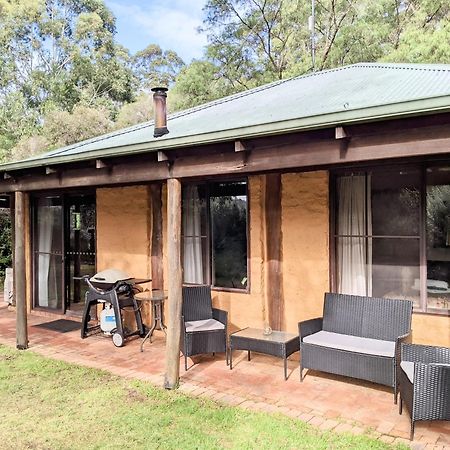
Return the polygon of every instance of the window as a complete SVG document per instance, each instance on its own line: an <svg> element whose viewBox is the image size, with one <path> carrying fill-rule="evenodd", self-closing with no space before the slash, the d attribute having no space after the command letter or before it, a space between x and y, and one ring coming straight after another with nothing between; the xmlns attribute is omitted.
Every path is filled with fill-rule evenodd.
<svg viewBox="0 0 450 450"><path fill-rule="evenodd" d="M247 226L248 206L247 181L235 181L233 182L220 182L205 184L186 184L183 188L183 258L184 282L191 284L210 284L215 287L222 288L246 289L248 281L247 268Z"/></svg>
<svg viewBox="0 0 450 450"><path fill-rule="evenodd" d="M414 300L415 311L449 313L450 303L450 167L425 168L412 167L385 167L337 175L335 185L335 253L336 257L335 288L338 292L359 295L367 295L377 297L404 298Z"/></svg>

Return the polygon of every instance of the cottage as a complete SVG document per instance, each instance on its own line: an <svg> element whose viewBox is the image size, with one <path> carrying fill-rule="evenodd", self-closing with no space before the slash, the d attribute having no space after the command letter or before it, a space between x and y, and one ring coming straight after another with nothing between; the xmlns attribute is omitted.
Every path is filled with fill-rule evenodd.
<svg viewBox="0 0 450 450"><path fill-rule="evenodd" d="M231 329L268 324L274 329L296 331L298 322L321 315L325 291L414 300L413 342L450 347L450 65L376 64L363 63L280 81L168 116L167 131L163 120L134 126L25 160L0 165L0 191L15 207L15 274L18 346L27 347L26 314L38 309L61 314L80 314L84 300L82 284L72 277L114 267L140 277L152 277L154 287L169 288L168 387L174 386L178 377L179 320L182 283L212 285L214 305L228 311ZM163 113L165 92L157 91L155 96Z"/></svg>

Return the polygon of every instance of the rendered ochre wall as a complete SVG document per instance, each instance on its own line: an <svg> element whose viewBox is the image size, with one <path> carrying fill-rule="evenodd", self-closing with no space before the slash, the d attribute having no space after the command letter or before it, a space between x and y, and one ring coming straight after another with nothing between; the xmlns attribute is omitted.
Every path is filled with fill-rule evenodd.
<svg viewBox="0 0 450 450"><path fill-rule="evenodd" d="M137 278L150 278L151 273L150 258L151 213L148 188L144 186L135 186L131 187L97 189L96 207L97 211L97 271L112 268L120 269ZM144 321L148 323L148 308L144 312ZM145 285L148 289L150 284Z"/></svg>
<svg viewBox="0 0 450 450"><path fill-rule="evenodd" d="M296 332L298 321L321 316L324 292L329 291L329 190L328 173L324 171L307 173L283 174L282 179L282 251L283 291L285 306L284 324L287 331ZM97 193L97 215L98 227L97 258L98 270L110 267L117 267L139 277L147 277L151 274L150 255L151 212L147 188L143 186L134 187L99 189ZM267 319L267 302L271 300L265 297L263 253L264 254L265 223L263 213L264 198L263 187L263 176L250 176L249 181L249 247L250 293L213 291L213 304L228 311L231 330L248 326L262 327ZM413 342L450 347L450 317L413 314ZM166 190L163 188L164 231L167 227L166 208ZM168 278L166 257L164 274L166 283ZM168 244L164 240L164 256Z"/></svg>
<svg viewBox="0 0 450 450"><path fill-rule="evenodd" d="M329 255L328 251L329 239L328 173L324 171L300 174L286 174L282 176L282 260L284 307L284 322L286 331L294 332L298 331L298 321L322 315L323 295L329 288ZM268 298L265 298L263 251L264 247L263 188L263 177L250 177L249 182L250 206L250 281L251 285L250 294L243 294L224 292L214 292L214 298L216 305L229 311L229 319L234 329L247 326L262 327L267 319L266 315Z"/></svg>

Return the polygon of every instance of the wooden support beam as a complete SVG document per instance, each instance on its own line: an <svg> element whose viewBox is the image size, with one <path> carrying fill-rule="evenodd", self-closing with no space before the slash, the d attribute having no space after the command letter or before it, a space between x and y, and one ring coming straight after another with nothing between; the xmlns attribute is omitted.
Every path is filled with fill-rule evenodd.
<svg viewBox="0 0 450 450"><path fill-rule="evenodd" d="M266 295L268 307L268 318L270 327L274 330L284 331L284 307L282 265L282 234L281 181L281 174L269 174L265 176L265 185L264 196L265 230L264 255Z"/></svg>
<svg viewBox="0 0 450 450"><path fill-rule="evenodd" d="M15 179L14 176L11 174L7 172L4 172L3 174L3 178L4 180L13 181L14 183Z"/></svg>
<svg viewBox="0 0 450 450"><path fill-rule="evenodd" d="M342 148L342 143L346 139L335 139L334 128L329 130L329 136L319 138L308 133L285 137L281 136L273 136L252 140L252 151L242 152L235 152L231 145L222 152L210 153L199 147L188 152L179 152L170 165L147 160L124 162L117 162L112 171L101 171L83 166L79 168L69 167L61 171L58 177L47 177L32 170L15 174L16 180L0 180L0 192L28 191L58 189L85 186L102 186L152 182L164 180L172 177L177 179L221 175L260 173L268 171L324 167L328 168L336 164L342 164L418 156L448 155L450 146L450 131L448 125L433 126L410 128L396 128L391 122L377 128L365 126L359 135L357 127L349 128L346 133L352 135L349 149Z"/></svg>
<svg viewBox="0 0 450 450"><path fill-rule="evenodd" d="M162 151L158 151L157 154L157 158L158 162L168 161L169 159L168 155L164 152Z"/></svg>
<svg viewBox="0 0 450 450"><path fill-rule="evenodd" d="M351 136L349 132L341 126L339 126L335 128L335 139L340 141L340 156L343 160L344 159L346 158L351 138Z"/></svg>
<svg viewBox="0 0 450 450"><path fill-rule="evenodd" d="M95 166L97 170L98 169L110 168L110 164L101 159L97 159L95 162Z"/></svg>
<svg viewBox="0 0 450 450"><path fill-rule="evenodd" d="M152 289L164 289L163 261L163 224L162 201L161 194L162 196L162 185L159 183L155 183L150 185L152 220L151 252Z"/></svg>
<svg viewBox="0 0 450 450"><path fill-rule="evenodd" d="M58 170L53 167L47 166L45 169L45 174L48 175L54 174L58 173Z"/></svg>
<svg viewBox="0 0 450 450"><path fill-rule="evenodd" d="M347 132L342 126L339 126L335 128L335 138L338 139L342 139L349 138L350 136Z"/></svg>
<svg viewBox="0 0 450 450"><path fill-rule="evenodd" d="M251 148L249 144L241 140L236 140L235 143L235 152L243 152L251 150Z"/></svg>
<svg viewBox="0 0 450 450"><path fill-rule="evenodd" d="M26 222L26 200L27 194L20 192L15 192L15 240L14 263L14 281L16 312L16 347L19 349L28 349L27 311L26 298L26 257L25 240L27 223Z"/></svg>
<svg viewBox="0 0 450 450"><path fill-rule="evenodd" d="M182 280L181 257L181 182L177 179L170 179L167 181L168 197L168 230L167 234L168 250L168 271L169 275L168 286L168 324L166 346L166 371L164 385L165 389L174 389L178 387L179 381L180 351L181 323L182 299Z"/></svg>

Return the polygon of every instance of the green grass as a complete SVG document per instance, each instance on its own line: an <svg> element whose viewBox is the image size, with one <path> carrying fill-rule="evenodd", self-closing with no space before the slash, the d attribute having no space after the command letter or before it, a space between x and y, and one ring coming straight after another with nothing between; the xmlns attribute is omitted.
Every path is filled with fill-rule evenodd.
<svg viewBox="0 0 450 450"><path fill-rule="evenodd" d="M100 370L90 369L45 358L28 351L20 352L8 347L0 346L0 448L7 449L213 449L221 448L242 449L383 449L391 447L365 436L340 435L330 432L323 433L308 425L283 416L244 411L237 408L222 406L211 401L193 398L178 392L170 392L154 387L148 383L123 379Z"/></svg>

